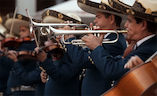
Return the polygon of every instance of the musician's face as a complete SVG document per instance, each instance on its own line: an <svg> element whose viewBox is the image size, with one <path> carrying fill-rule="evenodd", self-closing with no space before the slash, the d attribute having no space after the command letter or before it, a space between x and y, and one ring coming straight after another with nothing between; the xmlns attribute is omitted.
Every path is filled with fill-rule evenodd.
<svg viewBox="0 0 157 96"><path fill-rule="evenodd" d="M130 40L136 40L136 41L140 39L143 34L143 29L142 31L143 28L142 23L136 23L136 21L134 17L130 15L129 15L127 20L124 26L125 26L128 31L127 33L127 37L126 38Z"/></svg>
<svg viewBox="0 0 157 96"><path fill-rule="evenodd" d="M31 36L30 35L30 33L29 28L28 28L24 26L20 26L20 34L19 32L20 38L23 38Z"/></svg>
<svg viewBox="0 0 157 96"><path fill-rule="evenodd" d="M97 15L96 16L94 21L95 25L102 29L109 29L110 23L110 19L105 17L103 13L99 12L95 14Z"/></svg>

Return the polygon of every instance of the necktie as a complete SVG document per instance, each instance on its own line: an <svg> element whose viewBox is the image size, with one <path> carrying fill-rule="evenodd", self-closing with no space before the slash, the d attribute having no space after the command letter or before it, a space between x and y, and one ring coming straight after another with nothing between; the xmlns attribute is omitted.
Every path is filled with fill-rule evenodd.
<svg viewBox="0 0 157 96"><path fill-rule="evenodd" d="M136 42L135 41L131 41L131 42L127 48L125 50L123 56L124 58L133 50L135 45L136 45Z"/></svg>

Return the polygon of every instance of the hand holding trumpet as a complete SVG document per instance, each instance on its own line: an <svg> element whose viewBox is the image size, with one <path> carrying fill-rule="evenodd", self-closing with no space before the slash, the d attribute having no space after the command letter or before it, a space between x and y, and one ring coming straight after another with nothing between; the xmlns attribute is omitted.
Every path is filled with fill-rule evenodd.
<svg viewBox="0 0 157 96"><path fill-rule="evenodd" d="M100 34L100 35L101 36L97 37L92 34L87 34L89 35L85 35L85 36L81 38L85 43L86 46L92 50L93 50L99 46L102 45L103 37L104 39L104 34Z"/></svg>

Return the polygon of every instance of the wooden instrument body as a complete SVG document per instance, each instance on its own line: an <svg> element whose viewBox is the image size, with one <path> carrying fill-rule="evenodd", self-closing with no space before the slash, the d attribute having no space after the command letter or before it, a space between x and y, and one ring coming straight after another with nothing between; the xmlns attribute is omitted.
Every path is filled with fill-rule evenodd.
<svg viewBox="0 0 157 96"><path fill-rule="evenodd" d="M157 55L153 60L145 64L143 64L132 69L122 77L122 78L118 83L117 85L116 85L112 88L103 94L102 96L157 96Z"/></svg>
<svg viewBox="0 0 157 96"><path fill-rule="evenodd" d="M17 48L22 44L20 43L24 42L31 41L31 38L28 37L22 38L8 37L10 38L4 38L6 39L2 40L2 47L7 47L10 48L8 47Z"/></svg>

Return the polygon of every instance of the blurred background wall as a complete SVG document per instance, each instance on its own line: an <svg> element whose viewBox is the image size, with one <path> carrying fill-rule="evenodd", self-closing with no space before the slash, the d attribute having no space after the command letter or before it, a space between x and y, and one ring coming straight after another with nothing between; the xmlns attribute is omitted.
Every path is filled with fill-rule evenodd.
<svg viewBox="0 0 157 96"><path fill-rule="evenodd" d="M0 15L5 15L10 12L14 12L16 5L18 8L18 12L22 14L25 14L25 8L28 8L30 10L31 14L35 14L36 12L41 10L45 8L47 8L54 5L67 1L68 0L0 0Z"/></svg>
<svg viewBox="0 0 157 96"><path fill-rule="evenodd" d="M89 13L85 12L79 8L77 4L77 0L0 0L0 16L4 16L8 13L12 12L13 13L16 7L17 9L17 13L18 13L22 14L26 16L26 12L25 9L28 9L30 13L30 15L34 17L36 19L41 19L41 15L44 11L48 9L53 10L60 11L58 12L65 13L73 13L81 17L82 21L87 24L88 24L93 21L94 15Z"/></svg>

